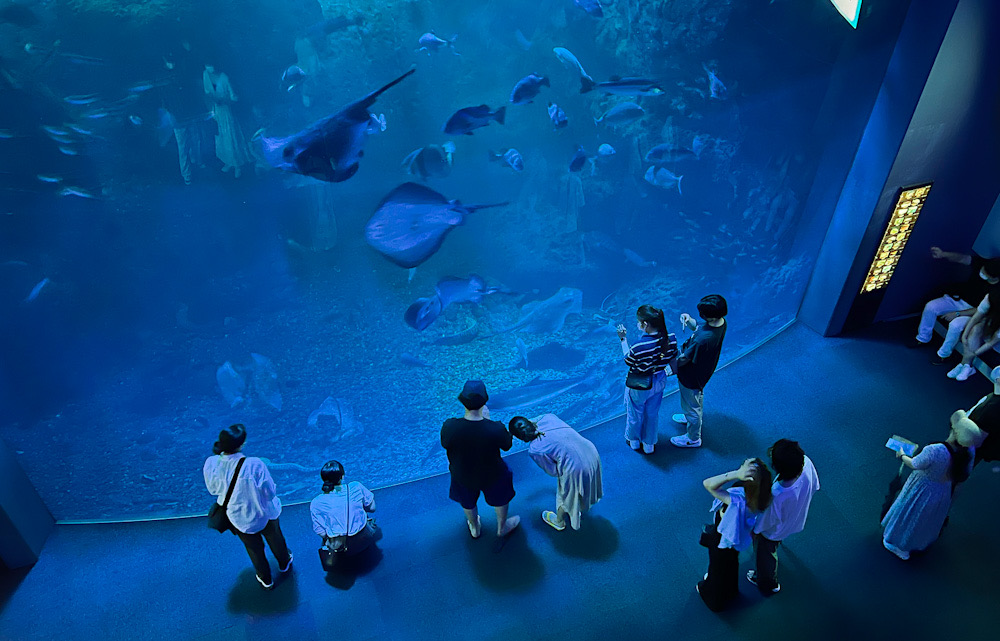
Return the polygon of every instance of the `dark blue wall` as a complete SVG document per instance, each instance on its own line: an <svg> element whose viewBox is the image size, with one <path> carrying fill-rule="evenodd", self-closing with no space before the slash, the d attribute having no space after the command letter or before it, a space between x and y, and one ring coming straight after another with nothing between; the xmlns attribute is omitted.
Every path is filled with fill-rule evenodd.
<svg viewBox="0 0 1000 641"><path fill-rule="evenodd" d="M906 148L909 125L916 111L940 45L944 37L958 1L915 0L911 4L873 109L846 179L840 183L836 167L831 166L824 175L817 176L817 185L828 179L825 195L842 185L831 222L799 312L799 319L823 335L838 334L843 327L881 235L888 206L882 202L891 199L899 185L889 182L900 150ZM818 212L831 205L828 196L811 203Z"/></svg>

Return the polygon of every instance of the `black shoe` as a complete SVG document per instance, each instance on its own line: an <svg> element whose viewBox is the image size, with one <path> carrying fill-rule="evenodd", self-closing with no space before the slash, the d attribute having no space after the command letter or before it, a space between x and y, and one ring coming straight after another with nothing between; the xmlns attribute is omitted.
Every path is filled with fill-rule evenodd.
<svg viewBox="0 0 1000 641"><path fill-rule="evenodd" d="M932 365L944 365L949 363L952 359L951 355L947 358L941 358L938 354L934 353L936 354L929 360Z"/></svg>
<svg viewBox="0 0 1000 641"><path fill-rule="evenodd" d="M905 344L907 348L918 348L928 346L929 342L925 343L918 340L914 337L909 339Z"/></svg>

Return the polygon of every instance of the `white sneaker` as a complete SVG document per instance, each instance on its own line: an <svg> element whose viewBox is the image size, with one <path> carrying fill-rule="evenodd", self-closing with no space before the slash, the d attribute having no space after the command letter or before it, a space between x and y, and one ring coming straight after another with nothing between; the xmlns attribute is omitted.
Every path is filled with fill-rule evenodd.
<svg viewBox="0 0 1000 641"><path fill-rule="evenodd" d="M677 423L685 425L688 423L686 416L682 413L672 414L672 420Z"/></svg>
<svg viewBox="0 0 1000 641"><path fill-rule="evenodd" d="M702 439L694 440L690 440L686 434L682 434L671 438L670 441L674 446L682 448L699 448L702 444Z"/></svg>
<svg viewBox="0 0 1000 641"><path fill-rule="evenodd" d="M628 440L628 443L631 449L635 451L639 451L641 446L641 441L637 440Z"/></svg>
<svg viewBox="0 0 1000 641"><path fill-rule="evenodd" d="M966 364L964 368L955 378L960 381L964 381L966 380L975 374L976 370L972 365Z"/></svg>
<svg viewBox="0 0 1000 641"><path fill-rule="evenodd" d="M652 454L654 451L654 446L653 444L649 444L643 443L642 446L642 450L644 454Z"/></svg>
<svg viewBox="0 0 1000 641"><path fill-rule="evenodd" d="M948 378L954 379L963 371L964 367L961 363L947 373Z"/></svg>

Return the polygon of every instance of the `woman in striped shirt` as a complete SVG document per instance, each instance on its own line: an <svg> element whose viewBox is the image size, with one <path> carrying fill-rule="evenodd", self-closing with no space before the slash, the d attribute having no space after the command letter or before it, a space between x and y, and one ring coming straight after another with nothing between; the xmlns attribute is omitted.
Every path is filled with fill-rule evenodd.
<svg viewBox="0 0 1000 641"><path fill-rule="evenodd" d="M650 305L643 305L637 309L637 328L644 333L637 342L630 347L627 342L625 325L619 325L617 329L625 362L631 371L640 375L652 373L652 381L649 389L627 388L625 396L626 414L625 438L633 450L651 454L657 441L658 414L667 375L665 371L668 366L675 373L675 363L678 352L676 338L666 330L663 311Z"/></svg>

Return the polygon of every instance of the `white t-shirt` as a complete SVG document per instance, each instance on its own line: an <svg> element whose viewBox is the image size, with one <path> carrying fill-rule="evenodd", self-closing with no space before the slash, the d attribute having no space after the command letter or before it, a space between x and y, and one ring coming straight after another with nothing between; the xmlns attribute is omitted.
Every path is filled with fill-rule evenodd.
<svg viewBox="0 0 1000 641"><path fill-rule="evenodd" d="M343 485L335 487L331 492L321 494L313 499L310 504L310 511L314 532L320 536L333 537L346 534L352 536L360 532L367 524L367 513L375 510L374 496L365 486L358 482L348 483L348 489L346 493ZM344 527L349 515L349 528Z"/></svg>
<svg viewBox="0 0 1000 641"><path fill-rule="evenodd" d="M772 502L757 520L753 531L772 541L780 541L793 534L800 532L804 527L813 494L820 489L820 485L817 472L811 460L805 456L802 473L786 488L779 479L772 484Z"/></svg>
<svg viewBox="0 0 1000 641"><path fill-rule="evenodd" d="M208 491L217 497L217 504L222 505L238 462L241 458L246 458L227 508L227 515L235 528L242 532L251 534L259 532L266 526L269 520L277 519L281 511L281 503L276 494L276 487L265 464L257 457L247 457L240 453L215 455L208 458L203 467L203 474Z"/></svg>

